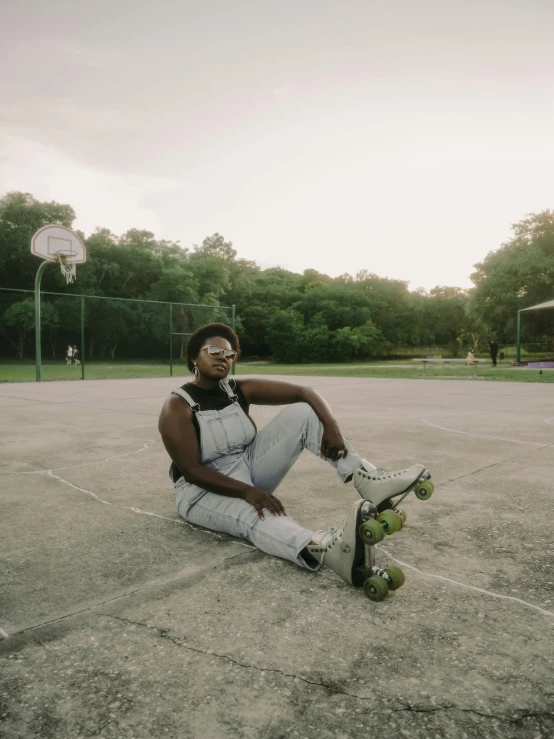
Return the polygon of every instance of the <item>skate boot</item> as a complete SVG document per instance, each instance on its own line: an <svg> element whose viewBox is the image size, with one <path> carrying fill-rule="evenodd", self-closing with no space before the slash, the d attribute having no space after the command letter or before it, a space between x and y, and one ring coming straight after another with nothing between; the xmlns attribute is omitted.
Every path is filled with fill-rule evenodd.
<svg viewBox="0 0 554 739"><path fill-rule="evenodd" d="M349 515L342 528L331 528L327 531L316 531L313 535L313 542L307 546L308 553L315 559L331 569L348 583L362 588L369 599L375 602L383 600L389 593L401 587L405 579L401 568L390 566L383 569L377 566L375 560L375 545L383 540L393 517L399 517L390 511L377 516L373 504L365 499L351 505Z"/></svg>
<svg viewBox="0 0 554 739"><path fill-rule="evenodd" d="M398 529L402 526L406 519L406 513L397 506L413 489L417 498L421 500L427 500L431 495L434 489L434 485L430 480L431 475L423 465L417 464L403 470L389 470L375 466L362 459L363 465L353 472L353 484L362 497L374 506L378 514L393 512L400 516L401 520ZM385 533L393 533L392 529ZM393 530L398 530L395 526Z"/></svg>
<svg viewBox="0 0 554 739"><path fill-rule="evenodd" d="M365 501L357 501L351 506L349 514L342 528L331 528L327 531L316 531L313 535L313 543L308 545L307 549L310 555L323 564L331 569L349 584L362 587L364 580L359 568L363 569L364 557L364 545L358 531L362 522L360 510Z"/></svg>

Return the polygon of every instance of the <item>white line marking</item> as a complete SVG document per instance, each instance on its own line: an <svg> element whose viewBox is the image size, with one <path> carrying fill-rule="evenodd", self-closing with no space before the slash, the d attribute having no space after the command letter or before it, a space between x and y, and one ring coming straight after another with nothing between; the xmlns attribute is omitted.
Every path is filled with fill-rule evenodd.
<svg viewBox="0 0 554 739"><path fill-rule="evenodd" d="M49 470L49 474L54 471L59 471L67 469L73 469L86 466L89 466L93 464L102 464L110 461L117 458L121 458L135 454L139 453L146 450L157 443L155 440L149 440L139 449L134 451L117 455L113 455L99 462L91 462L65 467L60 468L56 468Z"/></svg>
<svg viewBox="0 0 554 739"><path fill-rule="evenodd" d="M54 468L50 470L22 471L12 471L0 472L0 474L50 474L55 471L59 471L106 463L112 460L136 454L146 450L157 443L155 440L148 440L140 449L130 452L117 455L113 455L100 461L93 461L77 465L66 466L59 468Z"/></svg>
<svg viewBox="0 0 554 739"><path fill-rule="evenodd" d="M554 425L554 417L546 419L544 419L544 423L552 425Z"/></svg>
<svg viewBox="0 0 554 739"><path fill-rule="evenodd" d="M521 604L538 611L542 614L547 616L554 617L554 612L545 609L513 596L509 596L497 593L478 587L465 584L447 577L421 571L414 566L397 559L388 551L380 546L379 551L383 552L393 560L399 564L412 570L424 576L440 580L471 590L499 599L510 600Z"/></svg>
<svg viewBox="0 0 554 739"><path fill-rule="evenodd" d="M124 510L129 510L137 514L154 517L172 522L179 525L183 525L206 534L214 536L215 538L222 539L224 537L217 533L197 527L180 518L178 519L165 516L151 512L145 511L139 508L132 506L124 506L113 503L103 499L93 492L77 486L62 478L54 474L53 471L48 471L49 475L74 489L91 496L99 502L104 504ZM256 547L237 541L236 543L250 549L255 549Z"/></svg>
<svg viewBox="0 0 554 739"><path fill-rule="evenodd" d="M0 639L9 638L9 634L2 628L0 626Z"/></svg>
<svg viewBox="0 0 554 739"><path fill-rule="evenodd" d="M426 414L428 415L419 418L420 422L431 427L459 434L466 435L476 438L481 438L497 440L527 445L531 445L539 447L546 447L551 445L538 442L523 441L511 438L486 435L473 433L447 427L436 424L428 420L430 416L440 414L441 412Z"/></svg>
<svg viewBox="0 0 554 739"><path fill-rule="evenodd" d="M169 521L180 525L184 525L201 532L215 537L219 539L224 538L220 534L193 525L180 518L178 519L168 517L131 506L123 506L115 504L101 498L93 492L75 485L54 473L62 470L79 468L92 465L102 464L117 458L125 457L130 455L137 454L146 450L158 442L149 439L140 449L130 452L118 455L113 455L103 460L48 470L17 472L4 472L0 474L47 474L74 489L91 496L101 503L115 507L124 510L129 510L137 514L154 517ZM257 549L254 546L237 542L240 545L252 549Z"/></svg>

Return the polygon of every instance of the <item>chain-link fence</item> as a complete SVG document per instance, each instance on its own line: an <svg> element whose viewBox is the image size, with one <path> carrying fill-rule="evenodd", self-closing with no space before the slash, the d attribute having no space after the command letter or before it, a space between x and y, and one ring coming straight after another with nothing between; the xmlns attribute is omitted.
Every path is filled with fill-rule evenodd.
<svg viewBox="0 0 554 739"><path fill-rule="evenodd" d="M37 362L35 343L35 292L0 288L0 381L19 381L41 379L96 379L112 377L142 377L186 374L186 347L189 335L205 323L222 322L234 328L235 319L234 306L195 305L68 294L42 293L40 311L41 361Z"/></svg>

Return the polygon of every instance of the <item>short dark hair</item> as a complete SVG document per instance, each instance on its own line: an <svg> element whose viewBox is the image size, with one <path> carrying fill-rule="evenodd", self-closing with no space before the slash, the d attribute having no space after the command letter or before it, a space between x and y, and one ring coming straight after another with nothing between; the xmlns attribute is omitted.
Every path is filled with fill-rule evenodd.
<svg viewBox="0 0 554 739"><path fill-rule="evenodd" d="M196 330L189 338L186 351L187 365L189 371L193 372L194 365L193 359L197 357L204 342L208 337L219 336L228 340L233 350L237 352L237 358L240 353L240 343L237 335L230 326L222 323L211 323L203 326Z"/></svg>

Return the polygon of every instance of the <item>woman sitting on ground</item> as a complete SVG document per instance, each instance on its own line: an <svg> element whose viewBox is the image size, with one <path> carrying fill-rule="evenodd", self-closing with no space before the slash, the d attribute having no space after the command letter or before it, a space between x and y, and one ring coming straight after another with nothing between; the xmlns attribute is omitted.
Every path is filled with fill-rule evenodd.
<svg viewBox="0 0 554 739"><path fill-rule="evenodd" d="M361 458L344 438L328 404L313 388L261 378L228 379L229 373L240 352L238 337L230 327L220 323L204 325L190 337L187 348L187 363L194 379L173 391L164 404L159 418L159 430L172 462L170 476L174 486L177 511L187 522L245 539L266 553L289 560L306 569L316 571L324 562L347 582L359 585L356 568L364 562L364 547L359 535L360 506L369 499L379 511L391 507L390 497L403 492L428 473L422 465L415 465L406 470L390 471L375 467ZM309 531L287 515L283 503L273 494L304 448L330 463L343 483L352 481L362 499L349 504L349 513L343 526L326 531ZM250 405L288 405L259 432L248 413Z"/></svg>

